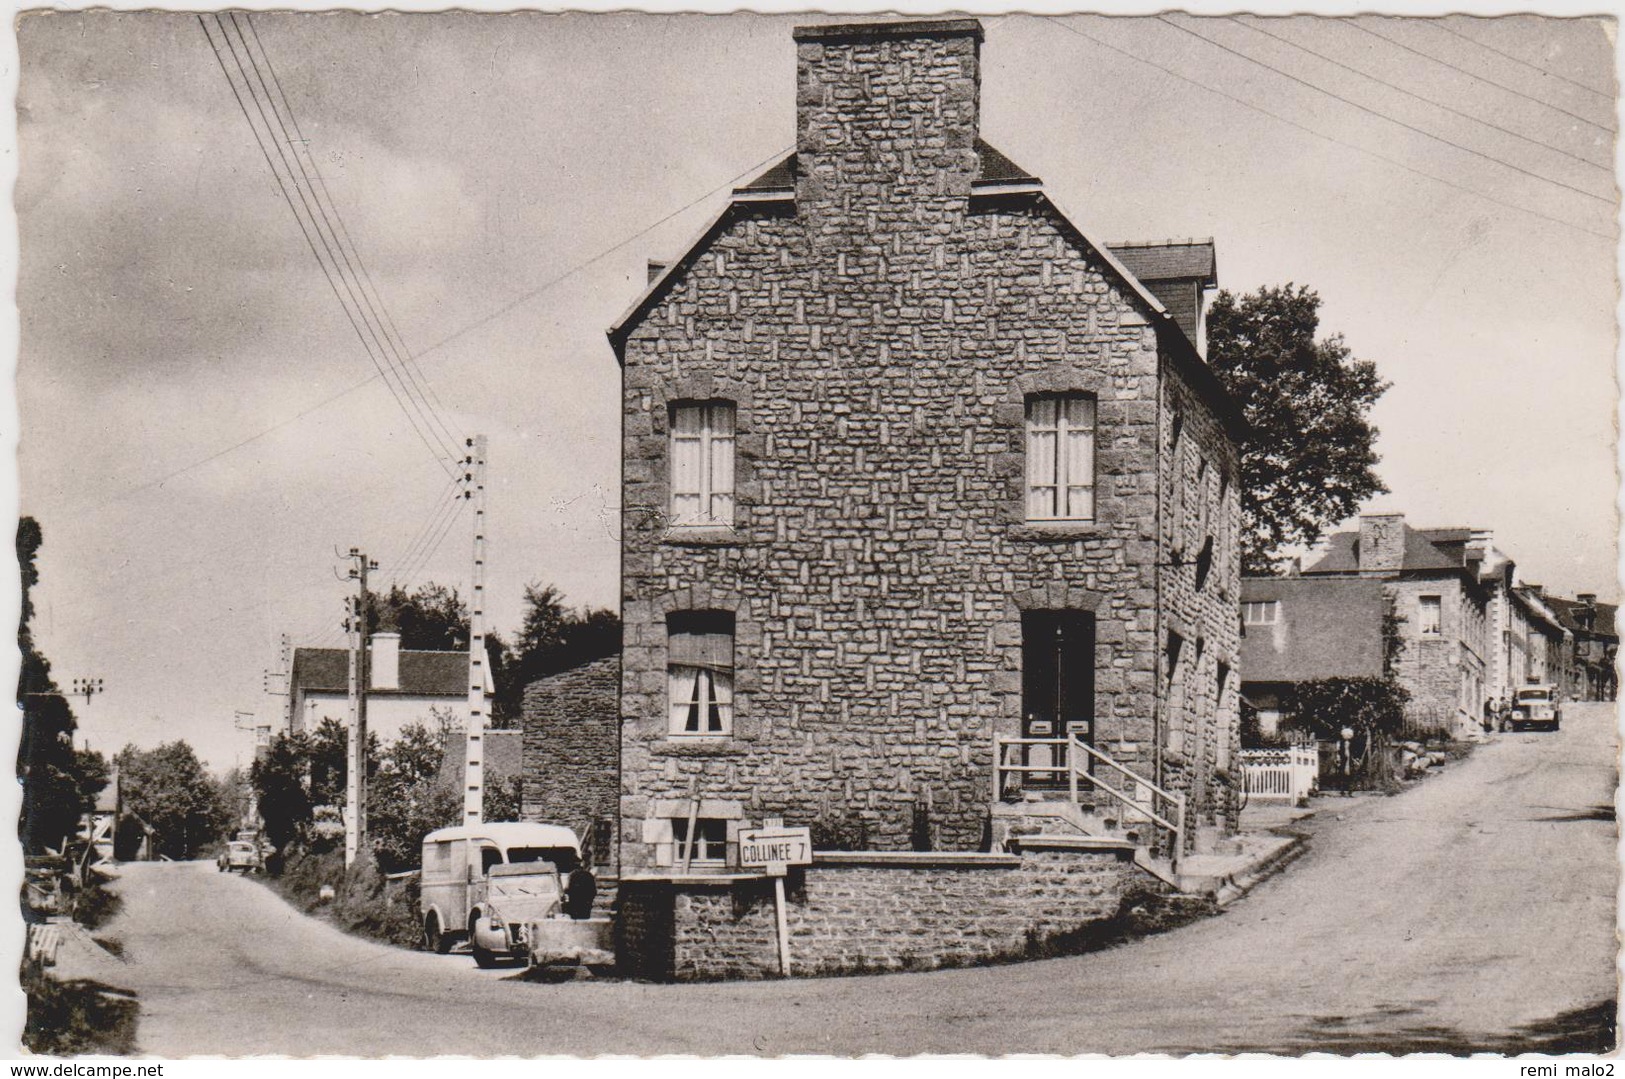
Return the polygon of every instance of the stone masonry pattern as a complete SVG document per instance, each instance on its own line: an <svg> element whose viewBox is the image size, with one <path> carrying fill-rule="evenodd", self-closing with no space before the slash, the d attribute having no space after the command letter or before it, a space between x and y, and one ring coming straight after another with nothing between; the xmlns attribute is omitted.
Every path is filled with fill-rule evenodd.
<svg viewBox="0 0 1625 1079"><path fill-rule="evenodd" d="M594 821L618 817L619 786L618 699L621 676L619 658L606 658L530 683L524 694L521 711L524 734L522 815L524 819L568 826L584 839L592 835ZM615 854L615 843L609 851L593 851L600 864Z"/></svg>
<svg viewBox="0 0 1625 1079"><path fill-rule="evenodd" d="M934 969L1044 954L1045 949L1117 914L1133 869L1132 863L1114 854L1036 851L1021 854L1019 865L898 867L877 865L813 866L790 891L787 914L794 974L805 976ZM714 884L623 884L622 909L627 944L642 976L687 981L777 977L779 971L773 888L768 880Z"/></svg>
<svg viewBox="0 0 1625 1079"><path fill-rule="evenodd" d="M1020 733L1021 613L1024 608L1085 608L1096 615L1096 743L1134 767L1161 770L1189 796L1194 814L1213 823L1234 818L1224 770L1235 749L1235 680L1238 615L1236 450L1210 408L1172 363L1152 311L1045 200L972 196L980 71L976 37L950 34L798 43L798 186L793 202L734 206L674 271L624 339L622 805L625 869L652 864L643 829L656 804L700 792L739 805L746 819L860 818L874 848L906 848L914 806L928 803L939 848L977 850L987 833L994 735ZM1031 392L1086 392L1098 397L1096 522L1035 528L1024 521L1024 400ZM717 608L736 615L734 737L710 742L667 734L666 616L673 611ZM736 511L732 530L722 535L668 528L670 405L721 398L737 407ZM1189 640L1182 667L1161 667L1170 625ZM1193 563L1208 532L1215 537L1213 569L1199 590Z"/></svg>

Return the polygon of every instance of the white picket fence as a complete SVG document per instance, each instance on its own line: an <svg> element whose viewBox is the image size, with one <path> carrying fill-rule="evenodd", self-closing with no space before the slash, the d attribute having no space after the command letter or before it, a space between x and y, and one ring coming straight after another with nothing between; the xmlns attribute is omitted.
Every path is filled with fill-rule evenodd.
<svg viewBox="0 0 1625 1079"><path fill-rule="evenodd" d="M1302 804L1318 786L1319 760L1318 748L1313 743L1278 749L1242 750L1240 758L1248 800L1252 802L1283 802L1293 805Z"/></svg>

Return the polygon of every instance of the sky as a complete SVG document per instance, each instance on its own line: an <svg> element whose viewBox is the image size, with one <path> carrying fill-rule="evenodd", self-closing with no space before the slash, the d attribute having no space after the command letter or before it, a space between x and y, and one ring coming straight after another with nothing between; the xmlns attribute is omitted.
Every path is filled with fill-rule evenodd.
<svg viewBox="0 0 1625 1079"><path fill-rule="evenodd" d="M251 726L278 717L284 701L262 689L285 633L298 645L340 645L349 547L379 560L375 583L469 585L470 516L440 522L448 474L373 367L279 189L199 20L190 14L97 12L26 15L18 25L18 506L44 528L36 635L60 682L100 677L105 691L77 707L83 737L104 752L185 737L217 769L251 760ZM1616 598L1615 25L1523 15L1497 19L1071 17L983 16L982 135L1031 173L1088 233L1107 241L1213 236L1224 289L1306 283L1322 296L1322 324L1393 384L1374 411L1387 494L1367 508L1403 512L1414 525L1491 528L1527 582ZM504 633L518 625L526 583L555 583L573 604L616 605L619 372L604 332L642 288L646 260L675 258L743 180L793 145L794 26L823 16L256 14L246 32L269 59L323 183L421 379L440 439L489 438L488 619Z"/></svg>

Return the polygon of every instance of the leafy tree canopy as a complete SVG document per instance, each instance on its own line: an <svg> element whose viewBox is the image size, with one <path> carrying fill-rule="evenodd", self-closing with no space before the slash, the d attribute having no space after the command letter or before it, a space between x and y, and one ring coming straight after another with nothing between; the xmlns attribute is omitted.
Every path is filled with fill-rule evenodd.
<svg viewBox="0 0 1625 1079"><path fill-rule="evenodd" d="M146 751L129 744L117 756L124 809L137 815L152 828L158 851L174 859L189 859L219 841L237 823L219 785L205 771L191 746L182 739Z"/></svg>
<svg viewBox="0 0 1625 1079"><path fill-rule="evenodd" d="M1239 296L1221 290L1207 315L1208 362L1240 406L1251 431L1242 447L1243 566L1247 573L1272 573L1285 548L1313 544L1327 528L1355 513L1366 499L1387 490L1375 472L1377 430L1368 419L1371 408L1390 385L1380 380L1374 363L1356 359L1339 335L1318 340L1320 297L1309 287L1288 285Z"/></svg>
<svg viewBox="0 0 1625 1079"><path fill-rule="evenodd" d="M401 647L406 649L454 651L467 649L470 633L469 611L456 590L429 581L410 594L396 584L385 594L367 593L367 632L398 632L401 636Z"/></svg>
<svg viewBox="0 0 1625 1079"><path fill-rule="evenodd" d="M449 715L436 711L434 727L420 722L407 725L399 737L384 750L379 769L369 788L368 809L369 836L380 870L392 872L419 866L422 838L434 829L455 823L461 815L462 806L459 789L440 775L450 729Z"/></svg>
<svg viewBox="0 0 1625 1079"><path fill-rule="evenodd" d="M523 622L499 668L497 713L509 719L517 717L524 688L535 680L599 659L617 654L621 647L621 620L615 612L602 608L570 608L565 604L562 592L554 586L532 582L525 587Z"/></svg>
<svg viewBox="0 0 1625 1079"><path fill-rule="evenodd" d="M266 837L280 852L304 833L312 822L313 804L306 786L306 773L308 766L308 740L305 735L282 732L274 737L265 754L257 758L250 768L249 781L256 798Z"/></svg>
<svg viewBox="0 0 1625 1079"><path fill-rule="evenodd" d="M107 763L100 754L76 750L72 744L77 722L71 707L52 678L50 663L36 646L32 634L32 590L40 581L36 557L43 544L43 531L35 518L21 517L15 539L21 586L21 611L18 642L21 659L17 698L22 724L16 772L23 785L23 808L19 831L26 852L36 854L49 848L60 850L77 831L81 815L94 805L95 797L107 785Z"/></svg>

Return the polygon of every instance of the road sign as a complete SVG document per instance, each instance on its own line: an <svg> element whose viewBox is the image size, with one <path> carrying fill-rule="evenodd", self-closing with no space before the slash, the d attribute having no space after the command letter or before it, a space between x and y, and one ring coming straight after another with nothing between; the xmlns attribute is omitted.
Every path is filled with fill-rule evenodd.
<svg viewBox="0 0 1625 1079"><path fill-rule="evenodd" d="M812 862L812 850L809 827L775 827L769 828L741 829L738 834L739 863L741 868L765 868L775 863L786 865L806 865Z"/></svg>

